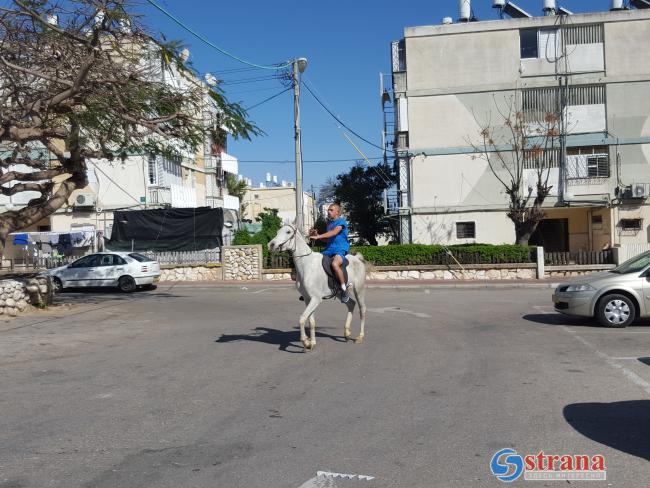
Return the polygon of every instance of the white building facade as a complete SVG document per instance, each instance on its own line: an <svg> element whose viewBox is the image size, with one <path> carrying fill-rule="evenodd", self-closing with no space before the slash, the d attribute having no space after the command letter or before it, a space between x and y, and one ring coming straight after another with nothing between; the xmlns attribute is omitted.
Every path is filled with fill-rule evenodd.
<svg viewBox="0 0 650 488"><path fill-rule="evenodd" d="M560 159L560 148L554 146L549 180L554 187L545 202L545 218L530 242L557 251L585 251L630 244L649 244L650 240L650 50L646 49L650 33L650 10L627 10L586 14L549 16L405 28L404 38L392 44L393 93L396 118L395 146L399 185L398 215L402 242L431 243L514 243L514 224L507 218L508 198L487 162L477 156L475 147L482 145L480 131L513 101L525 117L544 110L561 114L566 123L566 158Z"/></svg>

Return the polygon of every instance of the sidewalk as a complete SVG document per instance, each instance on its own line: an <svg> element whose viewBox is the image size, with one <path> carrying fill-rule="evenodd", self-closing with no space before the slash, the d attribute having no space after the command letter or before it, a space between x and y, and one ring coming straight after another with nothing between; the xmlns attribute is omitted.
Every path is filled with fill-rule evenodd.
<svg viewBox="0 0 650 488"><path fill-rule="evenodd" d="M366 280L367 288L388 289L503 289L523 288L546 289L554 289L560 282L549 280L408 280ZM241 288L243 287L272 288L294 287L295 282L291 280L253 280L251 281L165 281L159 282L158 286L191 287Z"/></svg>

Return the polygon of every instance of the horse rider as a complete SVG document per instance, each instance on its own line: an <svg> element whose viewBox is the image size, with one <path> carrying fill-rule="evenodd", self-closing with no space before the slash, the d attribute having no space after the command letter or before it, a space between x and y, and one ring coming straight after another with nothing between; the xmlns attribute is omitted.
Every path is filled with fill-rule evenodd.
<svg viewBox="0 0 650 488"><path fill-rule="evenodd" d="M318 234L316 229L311 229L309 238L313 240L327 239L327 245L322 254L332 257L331 265L334 273L340 284L342 292L340 298L342 303L347 303L350 298L348 290L349 286L345 281L344 275L342 269L343 261L350 248L348 240L348 225L345 219L341 215L341 206L337 203L332 203L327 210L329 221L326 232L322 234Z"/></svg>

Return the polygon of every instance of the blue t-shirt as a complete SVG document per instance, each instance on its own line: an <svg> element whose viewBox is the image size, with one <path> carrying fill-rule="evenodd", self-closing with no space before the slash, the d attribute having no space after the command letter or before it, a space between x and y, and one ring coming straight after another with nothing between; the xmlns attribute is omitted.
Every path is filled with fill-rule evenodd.
<svg viewBox="0 0 650 488"><path fill-rule="evenodd" d="M328 232L341 225L342 229L336 236L329 237L325 251L336 251L347 252L350 248L348 240L348 225L344 218L339 217L328 224L327 229Z"/></svg>

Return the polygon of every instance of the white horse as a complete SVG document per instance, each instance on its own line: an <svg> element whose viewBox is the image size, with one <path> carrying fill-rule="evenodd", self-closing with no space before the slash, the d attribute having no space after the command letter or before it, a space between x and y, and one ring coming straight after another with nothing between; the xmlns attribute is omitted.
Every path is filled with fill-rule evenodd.
<svg viewBox="0 0 650 488"><path fill-rule="evenodd" d="M323 300L332 294L328 284L328 277L323 268L322 263L323 255L311 249L303 236L294 225L285 225L278 230L274 239L269 242L268 247L270 252L288 251L292 254L297 275L296 287L305 301L306 308L300 317L300 339L306 350L312 350L316 343L314 311ZM365 284L366 272L365 261L361 253L354 255L347 254L348 264L347 268L348 276L348 282L352 284L352 290L354 294L346 304L348 309L344 328L344 333L346 340L352 339L351 324L354 309L358 301L360 316L360 334L354 339L356 343L363 343L366 312L365 297ZM305 324L308 319L310 324L310 338L305 334Z"/></svg>

